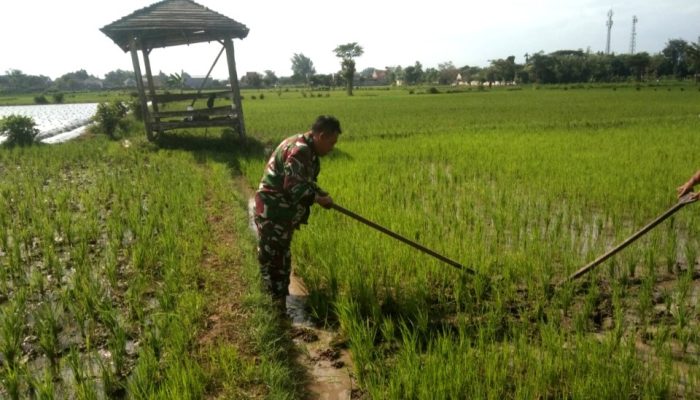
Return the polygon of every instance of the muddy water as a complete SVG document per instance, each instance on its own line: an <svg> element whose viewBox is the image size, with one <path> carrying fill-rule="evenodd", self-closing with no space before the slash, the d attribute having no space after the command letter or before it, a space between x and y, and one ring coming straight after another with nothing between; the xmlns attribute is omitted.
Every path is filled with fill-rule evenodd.
<svg viewBox="0 0 700 400"><path fill-rule="evenodd" d="M336 332L317 327L305 312L305 305L308 293L302 280L292 272L290 279L289 294L286 299L287 316L292 320L292 336L295 343L301 349L298 361L307 368L310 379L308 389L315 399L328 400L342 400L351 399L353 381L351 373L353 364L349 352L344 349L337 348L333 344L338 335ZM254 199L250 199L248 203L249 227L257 236L257 231L254 221Z"/></svg>
<svg viewBox="0 0 700 400"><path fill-rule="evenodd" d="M305 365L312 379L308 388L315 398L331 400L351 399L353 383L351 375L352 363L348 350L337 348L332 344L337 336L335 332L316 327L306 316L304 312L304 304L308 294L300 278L292 274L289 289L290 294L287 298L287 314L292 319L294 342L305 351L300 352L299 362Z"/></svg>

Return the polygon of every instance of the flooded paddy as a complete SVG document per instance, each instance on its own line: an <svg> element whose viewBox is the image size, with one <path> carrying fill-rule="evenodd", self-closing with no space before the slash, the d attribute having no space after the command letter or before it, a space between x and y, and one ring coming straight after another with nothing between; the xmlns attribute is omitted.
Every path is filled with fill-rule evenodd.
<svg viewBox="0 0 700 400"><path fill-rule="evenodd" d="M17 106L0 106L0 118L12 115L21 115L30 117L35 121L37 130L39 129L38 139L45 143L60 143L74 138L82 134L91 121L97 109L97 103L80 103L78 104L27 105ZM6 138L0 134L0 143L4 142Z"/></svg>

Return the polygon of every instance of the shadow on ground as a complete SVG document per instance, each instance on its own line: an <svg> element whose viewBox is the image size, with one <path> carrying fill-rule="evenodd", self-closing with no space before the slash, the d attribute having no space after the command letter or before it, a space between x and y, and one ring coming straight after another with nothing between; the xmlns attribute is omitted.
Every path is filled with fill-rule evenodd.
<svg viewBox="0 0 700 400"><path fill-rule="evenodd" d="M241 158L263 160L270 146L251 137L240 138L230 134L204 134L186 131L175 133L164 133L159 136L156 143L159 148L173 150L182 150L191 152L198 163L204 164L208 161L225 162L236 176L241 173L240 162Z"/></svg>

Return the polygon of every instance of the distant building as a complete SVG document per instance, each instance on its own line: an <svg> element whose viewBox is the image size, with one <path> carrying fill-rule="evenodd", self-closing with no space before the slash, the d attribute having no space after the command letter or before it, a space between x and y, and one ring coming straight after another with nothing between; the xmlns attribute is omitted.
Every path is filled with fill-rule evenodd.
<svg viewBox="0 0 700 400"><path fill-rule="evenodd" d="M123 87L134 88L138 87L135 78L129 78L125 79L122 83ZM148 82L146 77L142 77L142 83L144 87L148 87ZM157 87L162 87L162 85L159 85L160 80L154 80L154 86Z"/></svg>
<svg viewBox="0 0 700 400"><path fill-rule="evenodd" d="M261 87L263 83L263 77L260 73L256 72L246 72L246 74L240 78L240 83L241 87Z"/></svg>
<svg viewBox="0 0 700 400"><path fill-rule="evenodd" d="M372 79L378 81L385 81L387 80L387 76L388 74L386 70L383 70L375 69L372 74Z"/></svg>
<svg viewBox="0 0 700 400"><path fill-rule="evenodd" d="M102 89L103 87L103 82L99 78L93 77L89 77L83 81L83 86L87 89Z"/></svg>
<svg viewBox="0 0 700 400"><path fill-rule="evenodd" d="M201 76L196 77L192 76L186 76L185 82L184 83L186 87L193 89L199 89L202 85L206 78L207 77Z"/></svg>

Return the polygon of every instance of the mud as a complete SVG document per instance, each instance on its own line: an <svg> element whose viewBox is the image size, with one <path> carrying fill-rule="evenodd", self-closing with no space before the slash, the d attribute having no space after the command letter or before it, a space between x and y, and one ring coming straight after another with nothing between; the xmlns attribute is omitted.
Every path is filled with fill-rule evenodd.
<svg viewBox="0 0 700 400"><path fill-rule="evenodd" d="M315 326L308 318L304 310L305 301L307 293L302 281L296 275L292 274L291 281L289 288L290 294L287 299L287 313L292 320L292 329L299 333L292 339L301 350L298 361L307 368L311 379L308 389L314 398L328 400L340 400L351 399L353 390L352 361L348 351L337 346L337 332L328 330Z"/></svg>
<svg viewBox="0 0 700 400"><path fill-rule="evenodd" d="M614 277L621 282L624 291L620 321L620 326L616 327L612 288L606 278L598 278L597 284L600 288L599 300L591 317L594 323L590 333L600 340L605 340L619 328L621 337L633 337L638 357L651 365L657 365L661 368L671 367L680 378L673 389L677 393L686 393L687 386L696 372L700 358L700 346L697 333L700 326L698 298L700 297L700 272L696 263L679 265L672 269L678 273L668 273L661 265L657 266L652 278L642 267L637 277ZM648 298L646 307L642 304L646 279L651 279L650 289L646 289ZM687 313L687 319L681 324L679 314L681 309ZM639 315L641 308L645 308L644 316ZM583 299L578 298L576 303L582 303ZM565 320L563 326L571 323ZM692 398L700 395L697 391Z"/></svg>

